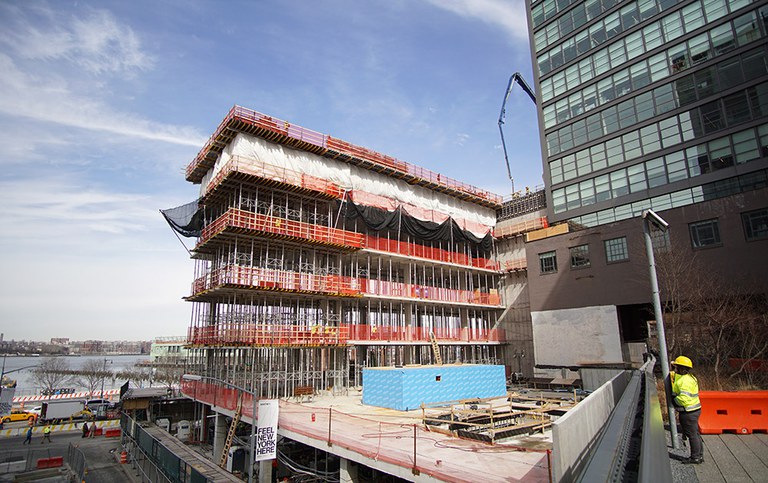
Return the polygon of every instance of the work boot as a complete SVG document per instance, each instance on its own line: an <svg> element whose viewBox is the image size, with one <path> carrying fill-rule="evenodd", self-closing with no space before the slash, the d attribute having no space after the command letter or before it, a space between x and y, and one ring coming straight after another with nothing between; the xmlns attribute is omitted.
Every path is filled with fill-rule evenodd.
<svg viewBox="0 0 768 483"><path fill-rule="evenodd" d="M683 465L684 464L702 464L703 462L703 458L701 457L695 458L692 457L682 460Z"/></svg>

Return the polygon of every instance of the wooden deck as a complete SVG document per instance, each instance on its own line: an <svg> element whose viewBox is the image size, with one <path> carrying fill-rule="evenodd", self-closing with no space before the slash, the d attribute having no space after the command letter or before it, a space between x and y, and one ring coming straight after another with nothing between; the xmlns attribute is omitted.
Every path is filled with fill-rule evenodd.
<svg viewBox="0 0 768 483"><path fill-rule="evenodd" d="M725 434L717 435L704 435L704 463L700 465L694 465L699 482L704 483L727 482L768 482L768 434L755 433L750 435Z"/></svg>

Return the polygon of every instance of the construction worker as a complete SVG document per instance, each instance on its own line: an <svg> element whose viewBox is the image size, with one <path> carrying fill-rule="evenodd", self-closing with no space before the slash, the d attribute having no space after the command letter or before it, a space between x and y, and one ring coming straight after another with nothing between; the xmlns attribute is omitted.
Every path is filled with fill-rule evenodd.
<svg viewBox="0 0 768 483"><path fill-rule="evenodd" d="M690 457L682 461L685 464L703 464L703 443L699 431L698 423L701 412L701 405L699 397L699 388L697 379L690 372L693 367L691 359L684 356L678 356L672 363L674 370L670 375L672 382L672 390L675 407L679 414L679 421L684 435L688 438L690 446Z"/></svg>
<svg viewBox="0 0 768 483"><path fill-rule="evenodd" d="M51 440L50 436L51 432L51 425L47 424L44 429L43 432L43 437L41 441L41 445L42 444L47 440L50 444Z"/></svg>

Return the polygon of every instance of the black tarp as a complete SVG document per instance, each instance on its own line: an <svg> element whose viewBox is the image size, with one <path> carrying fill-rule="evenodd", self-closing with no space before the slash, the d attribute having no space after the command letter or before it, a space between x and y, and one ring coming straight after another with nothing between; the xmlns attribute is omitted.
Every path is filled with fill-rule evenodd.
<svg viewBox="0 0 768 483"><path fill-rule="evenodd" d="M194 201L181 206L160 211L170 226L179 234L185 237L200 237L204 224L203 208L198 201Z"/></svg>
<svg viewBox="0 0 768 483"><path fill-rule="evenodd" d="M351 219L360 218L370 230L376 231L393 230L407 233L419 239L430 241L442 241L474 244L487 253L493 250L493 240L490 232L481 238L468 231L462 229L451 217L442 223L419 220L408 214L401 208L391 212L378 208L356 204L346 199L344 203L344 214L346 218Z"/></svg>

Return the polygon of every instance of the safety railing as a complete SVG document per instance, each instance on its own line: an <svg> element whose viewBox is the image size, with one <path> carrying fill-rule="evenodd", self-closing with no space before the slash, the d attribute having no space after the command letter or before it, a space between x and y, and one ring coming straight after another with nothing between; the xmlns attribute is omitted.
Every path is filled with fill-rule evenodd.
<svg viewBox="0 0 768 483"><path fill-rule="evenodd" d="M462 193L501 206L502 196L453 179L380 153L290 123L240 106L233 106L195 158L186 168L186 178L191 180L194 174L202 176L198 169L205 161L212 162L209 152L230 124L237 121L245 122L279 135L295 140L362 160L377 166L390 169L396 173Z"/></svg>
<svg viewBox="0 0 768 483"><path fill-rule="evenodd" d="M364 244L364 235L354 232L272 216L255 213L234 208L230 208L226 212L204 228L198 243L198 249L216 235L229 228L246 230L255 234L275 235L290 238L304 240L309 242L348 248L362 248Z"/></svg>
<svg viewBox="0 0 768 483"><path fill-rule="evenodd" d="M233 172L245 174L270 182L277 182L299 188L312 191L338 199L343 198L344 190L337 185L329 181L285 168L276 166L256 159L242 156L233 155L204 189L206 196L214 190Z"/></svg>
<svg viewBox="0 0 768 483"><path fill-rule="evenodd" d="M218 323L210 326L190 327L188 331L188 344L195 345L255 346L276 347L311 347L344 345L352 343L384 341L389 342L416 342L429 343L432 332L438 342L447 343L465 342L470 343L494 342L499 343L506 341L503 329L477 328L443 327L378 326L374 325L343 324L336 326L281 326L261 324Z"/></svg>
<svg viewBox="0 0 768 483"><path fill-rule="evenodd" d="M367 295L413 299L419 299L427 301L500 306L499 294L465 290L442 288L431 286L334 275L323 275L235 265L228 265L195 280L192 285L192 295L195 296L212 289L225 286L230 286L268 290L330 294L342 296L358 296Z"/></svg>
<svg viewBox="0 0 768 483"><path fill-rule="evenodd" d="M473 257L468 255L439 248L426 246L410 242L400 241L382 237L378 237L366 235L364 238L364 248L398 254L422 259L438 261L460 265L497 271L501 268L498 262L482 257Z"/></svg>
<svg viewBox="0 0 768 483"><path fill-rule="evenodd" d="M249 287L266 290L288 291L353 296L360 296L359 280L355 278L332 275L325 275L269 269L257 267L246 267L235 265L229 265L212 272L209 276L199 278L193 282L193 295L199 294L200 292L223 286L232 286Z"/></svg>
<svg viewBox="0 0 768 483"><path fill-rule="evenodd" d="M397 341L430 342L430 333L434 333L435 339L439 342L505 342L505 333L502 329L480 328L440 327L385 326L367 325L349 325L349 339L355 341Z"/></svg>
<svg viewBox="0 0 768 483"><path fill-rule="evenodd" d="M548 227L549 225L546 217L541 217L512 224L501 227L496 227L493 232L494 238L501 238L518 235L531 231Z"/></svg>
<svg viewBox="0 0 768 483"><path fill-rule="evenodd" d="M258 324L219 323L215 325L203 327L190 327L188 343L195 345L249 345L275 347L305 346L309 347L342 345L348 343L350 326L286 326Z"/></svg>
<svg viewBox="0 0 768 483"><path fill-rule="evenodd" d="M497 271L501 268L497 262L481 257L472 257L468 255L439 248L430 247L410 242L394 240L388 238L371 236L334 228L291 220L284 218L255 213L234 208L231 208L203 229L197 246L198 250L215 236L229 228L246 230L254 234L275 235L290 238L304 240L308 242L355 249L365 248L429 260L438 261Z"/></svg>

